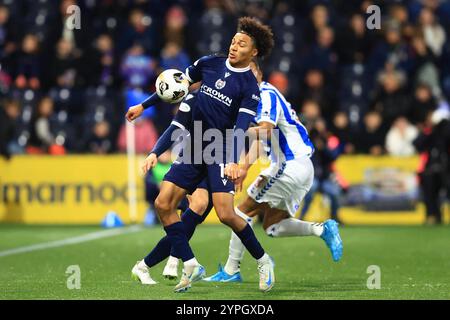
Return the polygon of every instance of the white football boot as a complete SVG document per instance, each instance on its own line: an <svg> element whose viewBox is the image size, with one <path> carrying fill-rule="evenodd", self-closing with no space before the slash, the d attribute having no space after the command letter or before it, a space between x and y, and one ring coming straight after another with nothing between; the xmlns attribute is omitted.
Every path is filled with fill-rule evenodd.
<svg viewBox="0 0 450 320"><path fill-rule="evenodd" d="M175 286L174 291L177 293L184 292L188 290L191 286L192 283L198 281L202 280L206 276L206 272L204 267L200 265L196 265L191 273L192 274L188 275L183 268L183 274L179 283Z"/></svg>
<svg viewBox="0 0 450 320"><path fill-rule="evenodd" d="M274 265L272 258L270 258L265 261L261 263L258 263L259 279L259 289L264 292L267 292L271 290L274 285L275 282Z"/></svg>
<svg viewBox="0 0 450 320"><path fill-rule="evenodd" d="M153 285L158 283L152 279L149 272L149 269L145 264L142 259L142 261L137 261L137 262L132 269L131 275L133 280L139 281L143 284L148 285Z"/></svg>

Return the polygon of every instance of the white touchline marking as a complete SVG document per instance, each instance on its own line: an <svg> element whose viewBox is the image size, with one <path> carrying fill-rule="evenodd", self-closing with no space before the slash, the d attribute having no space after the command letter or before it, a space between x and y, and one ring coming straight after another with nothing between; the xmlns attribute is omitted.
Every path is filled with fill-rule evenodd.
<svg viewBox="0 0 450 320"><path fill-rule="evenodd" d="M126 228L108 230L104 230L70 238L48 242L40 243L33 245L16 248L3 251L0 251L0 257L29 252L54 248L91 241L103 238L115 236L139 231L143 229L143 227L139 225L134 225L136 226L124 227Z"/></svg>

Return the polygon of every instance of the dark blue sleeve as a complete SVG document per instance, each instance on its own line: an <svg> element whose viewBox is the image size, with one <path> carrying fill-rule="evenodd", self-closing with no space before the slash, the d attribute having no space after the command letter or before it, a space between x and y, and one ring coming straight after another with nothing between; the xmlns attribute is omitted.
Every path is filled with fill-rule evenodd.
<svg viewBox="0 0 450 320"><path fill-rule="evenodd" d="M152 150L149 154L154 153L159 157L161 154L168 150L179 135L181 135L182 129L181 131L177 125L171 124L164 132L159 138L157 142ZM172 139L172 135L176 130L180 131L180 134Z"/></svg>
<svg viewBox="0 0 450 320"><path fill-rule="evenodd" d="M243 137L242 132L246 132L250 124L254 120L254 116L248 113L244 112L239 112L234 131L233 141L232 156L229 162L238 163L239 161L242 150L246 145L245 141L238 141Z"/></svg>
<svg viewBox="0 0 450 320"><path fill-rule="evenodd" d="M157 103L162 101L158 95L156 94L158 93L153 93L152 95L143 102L142 103L142 104L145 110L146 109L151 106L155 105Z"/></svg>
<svg viewBox="0 0 450 320"><path fill-rule="evenodd" d="M240 156L241 152L245 145L245 141L237 141L241 135L237 130L242 130L241 133L246 132L250 124L254 119L256 115L257 108L260 101L260 97L259 88L255 78L253 78L251 82L248 82L247 88L243 90L244 95L241 101L237 119L234 131L232 154L232 159L230 159L231 162L238 163Z"/></svg>
<svg viewBox="0 0 450 320"><path fill-rule="evenodd" d="M159 157L163 153L169 149L172 145L182 134L190 124L192 120L192 109L188 102L194 102L194 97L191 93L181 104L173 120L170 125L159 138L153 149L150 153L155 153Z"/></svg>

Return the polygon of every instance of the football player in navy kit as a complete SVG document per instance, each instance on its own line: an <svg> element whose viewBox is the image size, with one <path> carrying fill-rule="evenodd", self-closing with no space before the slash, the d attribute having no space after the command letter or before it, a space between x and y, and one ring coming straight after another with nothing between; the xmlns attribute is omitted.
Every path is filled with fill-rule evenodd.
<svg viewBox="0 0 450 320"><path fill-rule="evenodd" d="M202 135L207 129L218 129L225 137L227 129L235 129L230 144L229 139L224 139L223 152L216 152L213 163L204 160L203 153L199 163L194 153L188 162L175 162L165 177L155 204L156 210L167 234L167 238L176 254L184 263L184 272L180 282L175 288L176 292L186 291L192 283L203 278L205 274L204 268L198 263L189 245L184 224L176 213L177 206L187 193L192 192L205 177L212 195L212 203L221 222L229 226L240 239L252 256L258 261L259 283L260 290L267 291L273 287L275 280L272 260L259 243L250 225L234 212L234 181L240 177L240 170L238 163L243 143L238 140L239 131L245 132L256 114L256 110L260 99L257 81L250 68L250 62L256 57L266 57L273 47L273 35L270 29L252 18L240 18L237 31L232 40L227 57L217 55L202 57L186 69L186 75L191 83L202 82L197 98L196 106L192 111L193 124L201 124L200 131L194 129L191 135L194 146L202 146L201 151L205 150L206 145ZM138 117L146 107L153 105L159 100L155 93L140 105L130 108L125 117L130 121ZM145 273L149 276L147 263L151 258L136 263L133 274L141 280L146 278ZM158 244L148 256L158 258Z"/></svg>

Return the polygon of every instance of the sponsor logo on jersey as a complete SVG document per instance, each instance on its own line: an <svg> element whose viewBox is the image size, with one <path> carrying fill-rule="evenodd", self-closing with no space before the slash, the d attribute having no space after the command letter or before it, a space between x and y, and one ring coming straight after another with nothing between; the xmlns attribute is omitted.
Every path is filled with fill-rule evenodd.
<svg viewBox="0 0 450 320"><path fill-rule="evenodd" d="M259 102L260 101L260 97L254 94L252 95L252 99L253 99Z"/></svg>
<svg viewBox="0 0 450 320"><path fill-rule="evenodd" d="M226 72L224 77L226 78L231 75L229 72Z"/></svg>
<svg viewBox="0 0 450 320"><path fill-rule="evenodd" d="M203 84L200 89L200 93L202 93L207 95L214 99L215 99L221 102L227 106L231 106L233 99L222 93L204 84Z"/></svg>

